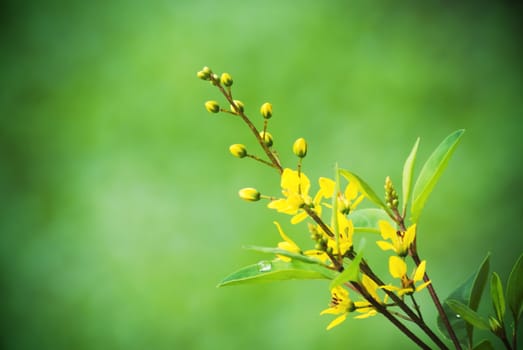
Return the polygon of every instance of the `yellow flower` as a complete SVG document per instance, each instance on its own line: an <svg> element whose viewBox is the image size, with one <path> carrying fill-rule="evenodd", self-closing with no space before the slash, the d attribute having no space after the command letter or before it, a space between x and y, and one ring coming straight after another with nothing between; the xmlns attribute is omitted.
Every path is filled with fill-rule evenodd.
<svg viewBox="0 0 523 350"><path fill-rule="evenodd" d="M383 250L391 250L395 251L398 256L404 257L408 255L408 251L410 246L413 242L415 238L416 232L416 226L415 224L408 228L406 232L397 231L393 228L389 222L384 220L380 220L379 225L381 233L382 238L386 240L391 240L391 242L383 241L377 241L378 246Z"/></svg>
<svg viewBox="0 0 523 350"><path fill-rule="evenodd" d="M377 315L378 311L369 301L365 300L363 301L356 301L355 304L357 313L358 312L362 314L354 318L361 319L371 317ZM378 286L371 278L364 274L363 273L362 280L362 285L374 300L381 304L385 303L386 299L382 301L380 297L378 296L377 292Z"/></svg>
<svg viewBox="0 0 523 350"><path fill-rule="evenodd" d="M428 281L416 287L415 286L416 282L422 281L425 273L426 265L426 260L422 261L413 272L410 278L407 275L407 266L404 260L397 256L391 256L389 259L389 270L391 275L395 278L399 278L401 281L402 288L396 286L388 285L381 287L387 290L397 292L398 296L401 296L405 294L412 294L421 290L432 282Z"/></svg>
<svg viewBox="0 0 523 350"><path fill-rule="evenodd" d="M310 182L307 176L303 173L286 168L283 172L281 178L281 184L282 192L285 198L274 200L269 203L268 208L275 209L279 212L295 216L290 220L294 224L303 221L307 216L306 212L300 210L305 204L309 205L313 202L308 194L310 187Z"/></svg>
<svg viewBox="0 0 523 350"><path fill-rule="evenodd" d="M320 314L321 315L327 314L340 315L332 321L327 327L327 330L329 330L345 321L347 315L355 310L355 305L349 297L349 292L339 285L331 290L331 300L330 307L322 311Z"/></svg>
<svg viewBox="0 0 523 350"><path fill-rule="evenodd" d="M338 225L338 231L339 229L338 237L339 251L336 243L336 239L332 237L328 237L328 246L333 249L334 254L343 256L347 251L351 249L353 242L354 227L352 221L347 218L346 216L339 212L337 213Z"/></svg>
<svg viewBox="0 0 523 350"><path fill-rule="evenodd" d="M338 194L338 208L341 213L346 215L351 211L355 209L360 202L364 199L363 195L358 195L358 186L356 182L352 182L348 184L343 192ZM336 184L333 180L326 178L319 178L320 189L315 198L315 202L322 198L330 198L334 195Z"/></svg>

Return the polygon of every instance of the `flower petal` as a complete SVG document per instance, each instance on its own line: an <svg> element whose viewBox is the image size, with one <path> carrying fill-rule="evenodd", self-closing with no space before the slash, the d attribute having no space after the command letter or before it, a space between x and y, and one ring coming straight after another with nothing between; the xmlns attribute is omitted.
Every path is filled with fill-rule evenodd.
<svg viewBox="0 0 523 350"><path fill-rule="evenodd" d="M394 246L389 242L383 241L376 241L377 245L383 250L395 250Z"/></svg>
<svg viewBox="0 0 523 350"><path fill-rule="evenodd" d="M381 233L383 239L389 239L394 240L394 239L397 235L397 231L393 228L389 222L384 220L380 220L378 223Z"/></svg>
<svg viewBox="0 0 523 350"><path fill-rule="evenodd" d="M347 317L347 313L344 313L344 314L340 316L335 319L327 326L327 330L329 330L337 326L343 322L344 322Z"/></svg>
<svg viewBox="0 0 523 350"><path fill-rule="evenodd" d="M389 259L389 270L392 276L396 278L401 278L401 277L406 275L407 268L406 264L403 259L398 257L399 256L391 256Z"/></svg>
<svg viewBox="0 0 523 350"><path fill-rule="evenodd" d="M427 261L423 260L416 269L414 274L413 279L416 283L416 281L421 281L423 278L425 273L426 267L426 262Z"/></svg>
<svg viewBox="0 0 523 350"><path fill-rule="evenodd" d="M321 193L322 197L329 198L333 197L335 186L335 182L332 180L327 178L321 177L320 177L318 181L319 183L320 189L319 193Z"/></svg>
<svg viewBox="0 0 523 350"><path fill-rule="evenodd" d="M428 286L431 282L430 279L429 281L422 284L416 288L416 292L417 292L423 289Z"/></svg>
<svg viewBox="0 0 523 350"><path fill-rule="evenodd" d="M405 248L405 250L407 250L413 242L415 238L416 234L416 224L410 226L404 234L403 239L403 245Z"/></svg>

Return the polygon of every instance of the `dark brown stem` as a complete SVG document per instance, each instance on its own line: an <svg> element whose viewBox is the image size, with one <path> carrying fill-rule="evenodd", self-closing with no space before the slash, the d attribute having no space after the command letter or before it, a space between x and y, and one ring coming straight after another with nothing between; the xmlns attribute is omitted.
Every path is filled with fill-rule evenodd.
<svg viewBox="0 0 523 350"><path fill-rule="evenodd" d="M432 284L433 283L427 284L427 288L440 317L447 330L452 342L457 350L462 350L461 345L456 335L444 310L442 305ZM421 260L415 248L415 243L414 241L412 252L412 258L417 266L420 266ZM431 280L426 272L423 277L424 281L427 282Z"/></svg>
<svg viewBox="0 0 523 350"><path fill-rule="evenodd" d="M397 306L401 308L412 320L414 322L430 337L433 342L437 344L439 348L444 350L448 350L448 348L443 342L426 324L423 320L419 318L405 302L393 292L384 289L385 293L395 302ZM362 260L360 264L360 270L364 273L376 283L380 286L384 285L383 281L374 273L366 261Z"/></svg>
<svg viewBox="0 0 523 350"><path fill-rule="evenodd" d="M309 216L310 217L318 224L329 237L334 238L334 234L331 230L323 221L317 214L313 209L306 205L304 205L303 208Z"/></svg>
<svg viewBox="0 0 523 350"><path fill-rule="evenodd" d="M418 337L409 329L388 311L386 307L376 300L366 291L364 287L357 283L352 283L356 290L370 303L377 311L383 315L395 326L415 343L421 348L430 350L431 348Z"/></svg>

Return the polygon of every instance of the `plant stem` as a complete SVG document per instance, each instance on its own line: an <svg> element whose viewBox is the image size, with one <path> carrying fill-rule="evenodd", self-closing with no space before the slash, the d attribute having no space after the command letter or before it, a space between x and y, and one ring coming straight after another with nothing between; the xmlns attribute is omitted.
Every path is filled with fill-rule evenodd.
<svg viewBox="0 0 523 350"><path fill-rule="evenodd" d="M418 317L406 303L393 292L384 289L385 292L412 320L414 322L424 331L439 348L444 350L448 350L448 348L443 342L431 329L423 320ZM360 270L368 276L375 282L380 286L384 285L383 281L375 274L367 263L363 259L360 265Z"/></svg>
<svg viewBox="0 0 523 350"><path fill-rule="evenodd" d="M283 169L280 163L268 146L265 143L256 127L254 125L241 109L235 107L236 105L234 102L231 91L226 91L221 84L219 80L216 80L211 74L211 81L221 92L233 108L237 115L241 117L243 121L247 124L255 136L258 142L261 146L273 165L279 172L281 174L283 173Z"/></svg>
<svg viewBox="0 0 523 350"><path fill-rule="evenodd" d="M357 290L378 312L382 314L395 326L421 348L430 350L431 348L395 317L387 310L387 308L377 301L370 295L367 292L362 286L358 283L353 282L352 284Z"/></svg>
<svg viewBox="0 0 523 350"><path fill-rule="evenodd" d="M461 345L458 339L454 330L451 325L449 320L444 310L435 290L431 282L430 284L427 285L427 288L440 317L447 330L452 341L456 349L457 350L462 350ZM417 267L420 265L421 261L418 254L417 249L412 249L412 257ZM428 275L425 271L423 278L425 282L431 281Z"/></svg>

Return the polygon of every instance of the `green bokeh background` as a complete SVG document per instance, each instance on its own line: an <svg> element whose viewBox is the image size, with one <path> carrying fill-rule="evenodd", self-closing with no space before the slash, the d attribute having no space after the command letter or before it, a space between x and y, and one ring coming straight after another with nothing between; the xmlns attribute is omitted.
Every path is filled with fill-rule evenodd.
<svg viewBox="0 0 523 350"><path fill-rule="evenodd" d="M213 87L197 79L194 73L206 64L218 72L227 71L235 78L234 92L258 123L258 105L269 100L275 105L271 129L282 158L290 167L296 163L289 150L295 137L306 137L310 150L304 166L309 177L331 176L334 162L361 175L378 190L387 174L399 185L403 162L418 135L422 138L419 160L425 159L440 140L455 129L467 128L464 139L428 203L420 224L419 245L438 293L444 296L466 278L490 250L493 267L504 279L522 249L522 96L521 7L514 2L394 1L173 1L60 1L5 4L1 12L0 173L1 212L0 229L2 349L228 349L413 348L408 341L382 319L352 320L327 333L328 316L318 316L329 302L328 283L318 280L216 289L217 282L229 272L266 256L241 249L244 244L275 245L279 238L271 221L278 219L299 242L306 242L305 233L288 223L288 218L267 210L263 204L241 202L235 194L240 187L255 186L270 194L279 193L276 173L249 161L232 158L226 149L232 142L254 146L246 127L232 117L208 115L202 102L220 97ZM423 295L427 320L436 316ZM373 265L386 261L371 250Z"/></svg>

